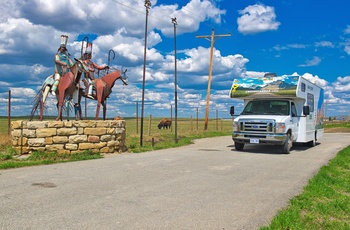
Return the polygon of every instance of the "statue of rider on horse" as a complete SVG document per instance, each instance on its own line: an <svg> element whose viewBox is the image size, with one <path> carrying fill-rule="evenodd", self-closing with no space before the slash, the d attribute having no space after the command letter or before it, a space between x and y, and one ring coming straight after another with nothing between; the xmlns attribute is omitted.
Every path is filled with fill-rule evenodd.
<svg viewBox="0 0 350 230"><path fill-rule="evenodd" d="M86 48L83 57L83 59L85 63L89 70L86 74L85 72L84 75L85 77L83 81L85 85L86 90L85 91L85 96L91 99L97 99L92 95L93 87L93 81L95 80L94 73L95 75L97 69L98 73L100 70L108 70L109 68L109 66L100 66L95 63L91 60L92 58L92 44L91 42L87 42Z"/></svg>
<svg viewBox="0 0 350 230"><path fill-rule="evenodd" d="M70 55L66 47L68 39L68 35L61 35L61 43L56 54L55 55L54 59L55 63L55 70L54 79L55 81L51 89L51 93L55 96L56 94L56 90L58 86L60 80L63 75L70 71L70 69L73 65L73 63L71 59L70 60Z"/></svg>
<svg viewBox="0 0 350 230"><path fill-rule="evenodd" d="M88 97L97 101L96 115L94 119L98 120L100 107L103 106L103 119L106 119L106 106L105 102L111 93L111 90L116 80L119 79L127 86L125 75L126 70L122 71L115 69L113 72L109 73L109 59L107 66L99 66L91 61L92 43L88 43L85 50L84 55L82 50L80 59L74 58L75 64L71 59L66 46L68 40L68 36L62 34L61 39L61 44L55 56L55 73L47 77L42 85L41 89L36 96L33 108L32 108L30 121L40 105L40 111L39 120L43 120L44 105L50 91L57 99L58 114L56 120L62 120L62 111L63 105L68 97L72 99L74 104L76 115L76 120L82 119L81 105L80 104L82 96ZM106 75L100 78L96 79L94 77L95 70L107 70ZM80 88L80 84L81 76L84 72L85 78L85 94ZM92 83L95 87L96 94L92 95Z"/></svg>

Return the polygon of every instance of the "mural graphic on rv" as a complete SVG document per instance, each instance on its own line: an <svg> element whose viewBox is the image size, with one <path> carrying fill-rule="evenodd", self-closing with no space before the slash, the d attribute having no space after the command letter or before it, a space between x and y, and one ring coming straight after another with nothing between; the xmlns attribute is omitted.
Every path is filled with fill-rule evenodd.
<svg viewBox="0 0 350 230"><path fill-rule="evenodd" d="M299 76L283 76L279 77L268 77L254 78L256 79L249 78L235 79L231 88L230 95L231 98L238 98L252 96L257 93L262 94L280 96L287 96L296 97L296 92L297 84L299 80Z"/></svg>

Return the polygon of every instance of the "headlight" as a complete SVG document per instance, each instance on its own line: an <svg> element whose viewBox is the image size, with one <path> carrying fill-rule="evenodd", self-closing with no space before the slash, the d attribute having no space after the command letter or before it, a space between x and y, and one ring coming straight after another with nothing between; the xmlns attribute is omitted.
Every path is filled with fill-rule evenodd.
<svg viewBox="0 0 350 230"><path fill-rule="evenodd" d="M235 121L233 123L233 131L239 131L239 123Z"/></svg>
<svg viewBox="0 0 350 230"><path fill-rule="evenodd" d="M285 123L276 123L276 133L285 133Z"/></svg>

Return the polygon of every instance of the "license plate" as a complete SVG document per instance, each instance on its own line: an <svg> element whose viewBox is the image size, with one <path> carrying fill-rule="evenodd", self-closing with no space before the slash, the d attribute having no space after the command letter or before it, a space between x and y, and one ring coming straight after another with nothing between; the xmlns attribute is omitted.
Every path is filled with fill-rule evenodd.
<svg viewBox="0 0 350 230"><path fill-rule="evenodd" d="M251 138L250 141L250 143L257 144L259 143L259 139L257 138Z"/></svg>

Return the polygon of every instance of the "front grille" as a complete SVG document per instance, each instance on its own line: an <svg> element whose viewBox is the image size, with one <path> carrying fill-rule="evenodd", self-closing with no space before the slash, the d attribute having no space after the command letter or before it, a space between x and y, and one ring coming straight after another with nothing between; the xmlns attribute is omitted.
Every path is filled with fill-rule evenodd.
<svg viewBox="0 0 350 230"><path fill-rule="evenodd" d="M241 119L243 120L239 120L239 131L255 133L274 133L275 127L275 121L273 120L249 120Z"/></svg>

